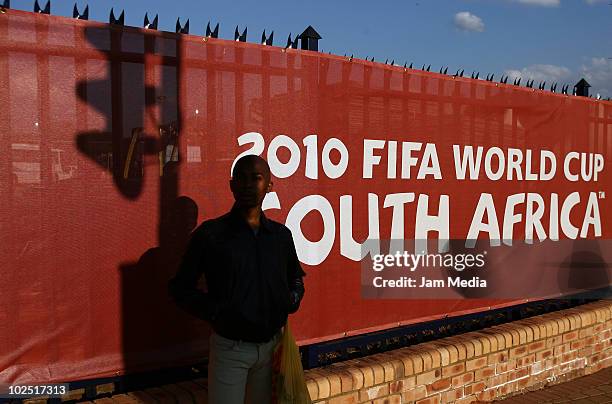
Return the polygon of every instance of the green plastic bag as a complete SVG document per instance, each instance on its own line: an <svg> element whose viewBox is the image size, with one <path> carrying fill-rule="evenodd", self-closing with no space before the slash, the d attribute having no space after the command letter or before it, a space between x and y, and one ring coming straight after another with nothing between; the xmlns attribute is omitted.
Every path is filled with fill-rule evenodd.
<svg viewBox="0 0 612 404"><path fill-rule="evenodd" d="M309 394L304 377L299 350L287 324L284 328L283 334L277 346L273 355L273 403L280 404L311 404L311 400Z"/></svg>

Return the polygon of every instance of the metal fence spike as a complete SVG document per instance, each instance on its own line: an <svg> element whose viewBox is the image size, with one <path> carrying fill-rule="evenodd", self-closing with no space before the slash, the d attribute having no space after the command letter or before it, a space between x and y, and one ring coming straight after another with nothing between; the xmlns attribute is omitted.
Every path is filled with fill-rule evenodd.
<svg viewBox="0 0 612 404"><path fill-rule="evenodd" d="M237 25L235 31L234 36L234 40L237 41L242 42L246 42L247 28L246 26L242 34L240 34L238 30L238 26Z"/></svg>
<svg viewBox="0 0 612 404"><path fill-rule="evenodd" d="M77 5L75 2L73 9L73 18L78 19L84 20L88 20L89 10L89 6L87 5L84 10L83 13L84 14L80 14L77 7Z"/></svg>
<svg viewBox="0 0 612 404"><path fill-rule="evenodd" d="M213 38L218 38L219 26L219 22L215 27L215 29L211 31L210 26L210 20L207 24L206 31L206 37Z"/></svg>
<svg viewBox="0 0 612 404"><path fill-rule="evenodd" d="M411 65L410 63L409 67L411 70L413 67L413 63L411 61Z"/></svg>
<svg viewBox="0 0 612 404"><path fill-rule="evenodd" d="M124 25L124 10L122 10L121 14L118 19L115 17L113 8L111 8L109 20L110 24L120 25Z"/></svg>
<svg viewBox="0 0 612 404"><path fill-rule="evenodd" d="M427 70L427 72L429 72L431 67L431 65L428 65Z"/></svg>
<svg viewBox="0 0 612 404"><path fill-rule="evenodd" d="M286 46L285 45L285 49L290 48L292 44L291 33L289 33Z"/></svg>
<svg viewBox="0 0 612 404"><path fill-rule="evenodd" d="M39 5L38 0L35 0L34 9L34 11L35 13L50 14L50 0L47 0L47 2L45 7L43 10Z"/></svg>
<svg viewBox="0 0 612 404"><path fill-rule="evenodd" d="M261 44L264 45L265 45L266 37L265 29L264 28L261 39Z"/></svg>
<svg viewBox="0 0 612 404"><path fill-rule="evenodd" d="M158 26L158 16L157 14L152 22L149 21L148 17L148 13L145 13L144 24L143 22L143 27L147 29L152 29L156 30Z"/></svg>
<svg viewBox="0 0 612 404"><path fill-rule="evenodd" d="M180 20L180 18L177 18L176 27L176 28L175 32L178 33L185 34L189 34L189 20L188 18L184 26L181 27Z"/></svg>

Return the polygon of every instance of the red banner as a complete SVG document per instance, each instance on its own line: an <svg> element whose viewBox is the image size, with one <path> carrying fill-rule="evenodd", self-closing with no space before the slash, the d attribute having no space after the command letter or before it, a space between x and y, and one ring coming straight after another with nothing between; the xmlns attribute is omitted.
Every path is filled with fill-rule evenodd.
<svg viewBox="0 0 612 404"><path fill-rule="evenodd" d="M70 381L189 363L206 357L208 327L178 310L166 294L166 281L173 275L191 230L203 220L224 214L232 205L228 184L232 162L243 152L261 154L271 163L275 192L266 198L267 215L291 227L305 272L306 294L300 311L291 317L293 331L302 344L518 303L500 299L365 300L361 295L360 268L364 239L477 238L523 240L611 239L609 222L612 143L612 103L483 81L460 78L305 51L166 33L8 10L0 18L0 149L6 157L0 160L0 258L3 263L0 279L0 383ZM570 252L558 249L560 262Z"/></svg>

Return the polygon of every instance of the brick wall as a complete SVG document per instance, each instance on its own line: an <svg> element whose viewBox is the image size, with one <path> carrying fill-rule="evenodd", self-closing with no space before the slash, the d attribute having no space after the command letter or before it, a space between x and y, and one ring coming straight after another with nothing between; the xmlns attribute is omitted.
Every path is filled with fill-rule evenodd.
<svg viewBox="0 0 612 404"><path fill-rule="evenodd" d="M314 403L419 403L468 403L478 401L490 401L565 381L612 366L612 300L603 300L581 306L413 346L306 371L307 386Z"/></svg>

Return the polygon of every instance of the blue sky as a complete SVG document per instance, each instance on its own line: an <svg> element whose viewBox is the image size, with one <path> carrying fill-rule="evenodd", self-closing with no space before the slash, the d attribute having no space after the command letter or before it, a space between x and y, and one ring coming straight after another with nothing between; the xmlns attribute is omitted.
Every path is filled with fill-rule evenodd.
<svg viewBox="0 0 612 404"><path fill-rule="evenodd" d="M263 30L275 32L275 45L284 45L289 32L299 33L310 24L321 34L320 50L341 55L346 54L362 58L375 56L376 61L394 60L399 64L414 62L415 66L430 65L437 72L441 66L449 66L449 73L463 68L467 72L480 71L481 77L493 72L497 81L502 73L531 80L574 84L583 76L592 84L592 93L612 98L612 0L413 0L409 1L317 0L298 2L275 0L256 1L170 0L77 0L80 10L89 3L91 20L108 21L109 9L125 10L126 25L141 26L145 12L159 14L161 30L173 31L178 17L183 21L190 18L190 34L203 35L207 21L220 22L220 38L233 39L234 28L248 26L248 42L258 42ZM56 0L52 2L52 14L71 17L74 1ZM12 8L32 11L34 0L11 0ZM47 0L39 0L43 7Z"/></svg>

